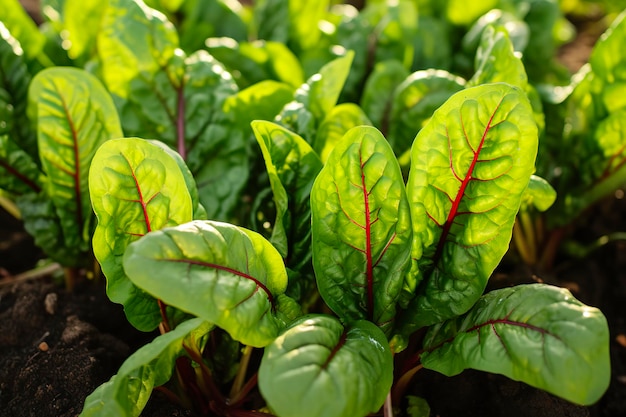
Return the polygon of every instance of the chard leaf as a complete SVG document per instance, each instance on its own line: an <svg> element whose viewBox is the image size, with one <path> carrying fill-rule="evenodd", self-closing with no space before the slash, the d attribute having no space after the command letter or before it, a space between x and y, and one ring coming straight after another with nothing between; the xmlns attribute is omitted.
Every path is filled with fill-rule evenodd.
<svg viewBox="0 0 626 417"><path fill-rule="evenodd" d="M24 228L34 238L35 244L39 247L52 259L65 266L73 266L90 267L87 263L90 260L85 255L81 247L67 245L65 241L59 218L56 212L54 205L45 191L37 193L32 192L17 197L16 202L23 220Z"/></svg>
<svg viewBox="0 0 626 417"><path fill-rule="evenodd" d="M369 321L357 321L346 329L334 317L317 315L298 319L266 349L259 370L259 389L271 408L282 417L359 417L377 411L382 405L393 381L393 358L384 334Z"/></svg>
<svg viewBox="0 0 626 417"><path fill-rule="evenodd" d="M521 203L521 198L533 171L537 147L537 129L528 99L520 89L506 84L489 84L467 89L456 94L434 113L432 118L416 137L411 152L411 169L407 185L408 197L411 207L414 234L412 275L416 274L417 282L424 280L420 291L407 310L408 320L414 328L430 325L466 312L478 299L484 290L488 279L506 251L511 238L513 224Z"/></svg>
<svg viewBox="0 0 626 417"><path fill-rule="evenodd" d="M138 417L147 403L154 387L165 384L171 377L176 359L184 355L187 348L198 347L212 328L210 324L200 319L196 318L181 323L176 329L157 337L150 343L137 350L123 363L118 372L110 380L99 387L85 399L84 406L80 417L101 416Z"/></svg>
<svg viewBox="0 0 626 417"><path fill-rule="evenodd" d="M299 270L311 261L311 225L310 193L314 181L323 165L316 153L301 137L276 124L265 121L253 121L252 127L263 154L273 193L276 206L276 219L273 226L271 241L285 260L286 267Z"/></svg>
<svg viewBox="0 0 626 417"><path fill-rule="evenodd" d="M351 64L355 53L349 50L346 55L329 62L321 68L319 72L311 77L296 91L294 100L286 105L276 119L277 122L303 137L309 144L313 143L318 125L336 104L349 73Z"/></svg>
<svg viewBox="0 0 626 417"><path fill-rule="evenodd" d="M29 103L31 114L36 115L39 152L43 171L47 176L46 192L53 203L60 221L66 246L79 248L83 252L89 252L93 220L88 185L88 172L94 155L99 146L109 139L123 136L115 107L109 94L95 77L80 69L65 67L56 67L43 70L34 77L29 90Z"/></svg>
<svg viewBox="0 0 626 417"><path fill-rule="evenodd" d="M522 198L522 206L532 206L539 211L543 212L549 209L554 203L557 197L556 192L552 186L544 179L535 175L531 175L529 183L527 188L524 192Z"/></svg>
<svg viewBox="0 0 626 417"><path fill-rule="evenodd" d="M489 83L504 82L517 86L524 90L528 88L528 81L525 69L520 57L516 56L507 32L503 27L499 27L487 26L483 32L480 44L476 53L475 66L475 74L467 83L468 87Z"/></svg>
<svg viewBox="0 0 626 417"><path fill-rule="evenodd" d="M609 333L606 319L598 309L584 305L574 298L567 289L540 284L530 284L493 291L482 297L466 315L435 326L427 333L424 343L425 351L420 358L424 367L435 370L449 376L455 375L467 368L502 374L512 379L521 381L579 404L588 405L597 401L604 393L610 383Z"/></svg>
<svg viewBox="0 0 626 417"><path fill-rule="evenodd" d="M351 129L337 145L314 183L311 195L312 221L313 263L320 293L330 308L343 320L347 322L362 319L373 321L387 333L393 325L397 303L404 281L404 274L409 262L411 242L411 220L401 172L394 155L386 140L378 130L372 127L361 126Z"/></svg>
<svg viewBox="0 0 626 417"><path fill-rule="evenodd" d="M65 0L62 7L62 22L63 30L66 31L66 38L69 42L68 56L74 60L82 58L86 59L91 57L96 52L96 41L101 28L102 20L109 2L100 0Z"/></svg>
<svg viewBox="0 0 626 417"><path fill-rule="evenodd" d="M624 74L624 65L625 58L623 50L623 46L626 39L626 11L624 11L614 20L610 27L604 34L594 47L589 61L592 69L595 74L606 82L601 94L604 105L610 112L626 106L626 99L623 92L626 87L626 77Z"/></svg>
<svg viewBox="0 0 626 417"><path fill-rule="evenodd" d="M199 51L188 57L180 50L175 29L160 13L144 5L127 0L115 0L107 10L104 23L108 27L98 37L99 57L103 64L102 71L108 88L114 94L127 135L148 136L160 140L177 151L183 158L196 179L201 203L207 211L208 218L226 219L238 202L239 193L247 181L248 170L247 127L237 126L223 108L226 99L238 90L229 73L207 51ZM124 71L120 72L118 65L124 66ZM125 7L129 12L120 13Z"/></svg>
<svg viewBox="0 0 626 417"><path fill-rule="evenodd" d="M210 221L195 221L182 225L152 232L129 246L124 256L124 269L134 284L162 300L167 304L204 319L227 331L235 339L246 345L262 347L270 343L279 333L282 324L275 316L277 297L285 291L287 284L287 275L280 255L273 246L257 233L225 223Z"/></svg>
<svg viewBox="0 0 626 417"><path fill-rule="evenodd" d="M146 6L143 1L127 0L108 0L108 6L105 11L101 27L97 39L97 45L104 83L113 96L124 101L129 99L130 85L135 80L151 76L167 66L168 62L175 56L175 50L178 45L178 37L174 26L159 12Z"/></svg>
<svg viewBox="0 0 626 417"><path fill-rule="evenodd" d="M89 185L93 207L98 223L93 238L93 251L107 279L107 294L111 301L124 305L126 315L130 323L142 331L152 331L161 321L160 309L155 299L135 286L125 274L122 264L124 254L130 244L152 230L184 223L192 220L192 200L183 174L174 158L160 146L138 138L112 139L99 148L94 158L89 175Z"/></svg>
<svg viewBox="0 0 626 417"><path fill-rule="evenodd" d="M293 99L293 89L286 84L270 80L266 80L255 84L227 98L224 105L224 111L227 113L233 113L236 125L247 126L254 120L270 120L274 119L284 106Z"/></svg>
<svg viewBox="0 0 626 417"><path fill-rule="evenodd" d="M185 0L178 12L182 22L179 27L181 47L189 53L204 48L206 39L214 37L226 37L235 40L246 40L248 36L248 30L243 18L243 8L240 2L235 2L227 0Z"/></svg>
<svg viewBox="0 0 626 417"><path fill-rule="evenodd" d="M361 100L361 106L376 127L385 131L387 130L393 97L395 89L406 79L409 74L404 65L400 62L396 60L392 60L377 63L366 81Z"/></svg>
<svg viewBox="0 0 626 417"><path fill-rule="evenodd" d="M11 192L16 195L21 195L33 192L39 193L42 188L41 180L42 174L39 168L31 156L24 151L18 146L6 135L0 135L0 189Z"/></svg>
<svg viewBox="0 0 626 417"><path fill-rule="evenodd" d="M28 66L40 68L43 65L48 66L53 64L44 54L43 49L46 42L45 36L39 30L35 23L26 12L19 0L3 0L2 8L0 8L0 21L12 35L20 44L29 63L34 62ZM34 61L39 61L35 65Z"/></svg>
<svg viewBox="0 0 626 417"><path fill-rule="evenodd" d="M26 112L28 99L28 88L31 78L21 45L18 40L14 38L0 20L0 136L8 135L10 140L19 148L26 152L31 158L38 160L36 137Z"/></svg>
<svg viewBox="0 0 626 417"><path fill-rule="evenodd" d="M304 81L304 74L300 63L295 55L284 44L265 40L260 40L252 42L237 42L230 38L211 38L206 41L207 50L230 71L240 88L244 88L265 80L273 80L282 82L294 88L298 88Z"/></svg>
<svg viewBox="0 0 626 417"><path fill-rule="evenodd" d="M313 146L323 162L327 160L334 147L351 128L364 125L372 125L367 116L361 108L355 104L351 103L342 103L331 109L320 124L316 136Z"/></svg>
<svg viewBox="0 0 626 417"><path fill-rule="evenodd" d="M413 73L403 82L399 85L395 91L391 108L388 139L396 155L400 156L411 147L411 141L430 119L434 111L438 108L455 93L465 88L465 80L443 70L424 70Z"/></svg>

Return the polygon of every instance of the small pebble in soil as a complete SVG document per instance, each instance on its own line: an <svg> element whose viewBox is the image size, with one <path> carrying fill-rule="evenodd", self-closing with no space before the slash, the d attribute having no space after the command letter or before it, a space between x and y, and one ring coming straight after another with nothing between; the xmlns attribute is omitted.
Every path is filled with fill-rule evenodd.
<svg viewBox="0 0 626 417"><path fill-rule="evenodd" d="M40 351L45 352L49 350L49 347L47 343L45 342L41 342L38 347Z"/></svg>
<svg viewBox="0 0 626 417"><path fill-rule="evenodd" d="M624 334L620 334L616 336L616 340L618 344L619 344L623 347L626 347L626 335Z"/></svg>
<svg viewBox="0 0 626 417"><path fill-rule="evenodd" d="M44 303L45 310L48 314L53 315L55 314L57 308L58 298L57 294L55 293L48 293L45 298Z"/></svg>

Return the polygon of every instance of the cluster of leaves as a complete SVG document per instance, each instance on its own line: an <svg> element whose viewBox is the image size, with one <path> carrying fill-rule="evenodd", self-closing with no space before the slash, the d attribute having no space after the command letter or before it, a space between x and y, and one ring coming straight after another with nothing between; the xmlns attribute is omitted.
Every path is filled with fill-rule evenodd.
<svg viewBox="0 0 626 417"><path fill-rule="evenodd" d="M472 2L414 0L368 1L363 10L329 1L259 0L249 7L227 0L87 0L43 1L45 22L38 31L15 0L8 0L0 15L0 195L15 202L27 228L50 257L70 267L88 267L94 256L107 280L108 298L123 305L128 320L143 332L159 327L163 334L131 356L114 377L87 398L82 415L139 416L153 388L171 381L162 391L203 415L363 416L383 408L387 417L400 405L408 382L421 366L452 376L469 367L504 374L580 404L594 403L609 383L608 328L601 311L578 302L567 290L544 285L526 285L483 294L490 276L505 254L512 236L523 260L535 264L540 247L538 226L557 229L624 182L624 56L620 48L626 37L623 13L594 49L591 63L572 79L554 61L555 48L569 32L557 0ZM407 355L394 355L412 346Z"/></svg>

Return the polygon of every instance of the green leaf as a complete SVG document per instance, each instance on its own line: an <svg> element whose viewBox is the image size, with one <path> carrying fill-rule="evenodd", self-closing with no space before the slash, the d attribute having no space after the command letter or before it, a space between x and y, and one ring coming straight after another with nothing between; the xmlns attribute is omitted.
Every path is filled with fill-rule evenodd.
<svg viewBox="0 0 626 417"><path fill-rule="evenodd" d="M184 355L187 348L191 348L199 346L210 330L212 326L203 320L195 318L180 324L176 329L155 338L153 342L144 346L131 355L122 365L117 373L110 380L99 387L85 399L84 406L80 417L101 416L138 417L147 403L154 388L164 384L171 378L176 359Z"/></svg>
<svg viewBox="0 0 626 417"><path fill-rule="evenodd" d="M554 203L557 197L556 192L552 186L544 179L535 175L531 175L529 183L527 188L524 192L522 198L522 206L532 206L542 212L548 210Z"/></svg>
<svg viewBox="0 0 626 417"><path fill-rule="evenodd" d="M446 2L446 16L448 21L455 25L461 25L468 26L488 11L497 7L499 2L498 0L486 0L479 2L473 2L470 4L465 3L461 0L450 0Z"/></svg>
<svg viewBox="0 0 626 417"><path fill-rule="evenodd" d="M334 317L317 315L303 317L295 322L266 349L259 370L259 389L271 408L282 417L360 417L378 411L387 396L393 380L393 358L385 337L379 329L368 321L358 321L345 329Z"/></svg>
<svg viewBox="0 0 626 417"><path fill-rule="evenodd" d="M404 274L409 261L411 242L411 220L401 172L394 155L386 140L378 130L372 127L361 126L351 129L337 145L316 180L311 193L313 253L313 263L320 293L330 308L345 322L363 319L372 321L388 332L394 323L397 302L404 282Z"/></svg>
<svg viewBox="0 0 626 417"><path fill-rule="evenodd" d="M502 374L512 379L521 381L579 404L588 405L596 402L605 393L610 381L609 334L606 319L598 309L584 305L574 298L568 290L541 284L530 284L493 291L486 295L464 316L434 327L427 333L424 343L425 351L420 358L424 367L435 370L449 376L455 375L467 368Z"/></svg>
<svg viewBox="0 0 626 417"><path fill-rule="evenodd" d="M178 45L178 37L174 26L159 12L146 6L142 1L126 0L108 0L109 4L105 12L97 39L97 45L104 83L113 96L124 100L128 99L131 83L158 72L165 67L173 56Z"/></svg>
<svg viewBox="0 0 626 417"><path fill-rule="evenodd" d="M311 261L311 231L310 194L313 183L323 165L316 153L301 137L274 123L265 121L253 121L252 127L257 140L261 148L273 193L276 207L276 219L273 226L271 242L285 259L285 266L297 270Z"/></svg>
<svg viewBox="0 0 626 417"><path fill-rule="evenodd" d="M524 90L528 89L528 81L525 69L520 56L516 55L513 49L513 45L506 30L501 27L487 26L483 32L480 44L476 53L475 65L476 71L474 75L467 83L468 87L478 85L489 83L504 82L517 86Z"/></svg>
<svg viewBox="0 0 626 417"><path fill-rule="evenodd" d="M353 103L342 103L331 109L319 126L313 146L313 147L324 163L327 159L336 145L341 139L351 128L364 125L372 125L366 114L360 107Z"/></svg>
<svg viewBox="0 0 626 417"><path fill-rule="evenodd" d="M43 175L34 160L24 151L5 135L0 135L0 189L10 192L17 195L21 195L33 192L38 193L42 190L41 178Z"/></svg>
<svg viewBox="0 0 626 417"><path fill-rule="evenodd" d="M64 0L63 7L63 21L62 25L66 38L69 42L68 56L75 60L81 58L87 59L96 53L96 41L102 26L102 20L109 2L100 0Z"/></svg>
<svg viewBox="0 0 626 417"><path fill-rule="evenodd" d="M39 152L43 171L47 176L46 192L54 205L62 227L65 245L79 248L84 252L89 252L93 222L88 186L88 172L94 155L99 146L109 139L123 136L115 107L109 94L95 77L83 70L66 67L56 67L43 70L34 77L29 90L29 103L31 114L36 115Z"/></svg>
<svg viewBox="0 0 626 417"><path fill-rule="evenodd" d="M16 202L21 215L25 230L34 238L35 244L39 247L52 259L64 266L81 267L90 267L89 262L89 257L86 257L83 250L80 246L71 246L66 244L59 218L57 214L54 206L48 195L43 191L39 193L29 193L17 197Z"/></svg>
<svg viewBox="0 0 626 417"><path fill-rule="evenodd" d="M275 315L275 299L286 290L287 275L280 255L273 246L257 233L225 223L210 221L195 221L186 224L153 232L129 246L124 257L124 269L133 283L169 305L202 318L225 330L235 339L246 345L262 347L270 343L279 333L281 326Z"/></svg>
<svg viewBox="0 0 626 417"><path fill-rule="evenodd" d="M489 26L505 29L513 45L515 51L524 52L528 43L530 34L528 26L521 18L512 13L497 9L493 9L480 17L468 31L462 39L462 48L465 53L474 56L484 36L484 32Z"/></svg>
<svg viewBox="0 0 626 417"><path fill-rule="evenodd" d="M28 96L28 87L31 81L31 76L28 69L26 59L20 43L15 39L0 20L0 135L9 135L11 141L19 148L26 152L33 159L38 160L36 137L30 121L27 116L26 112Z"/></svg>
<svg viewBox="0 0 626 417"><path fill-rule="evenodd" d="M407 185L413 224L414 240L412 256L415 262L412 271L418 282L424 279L423 290L412 302L407 311L410 323L417 328L430 325L465 312L476 302L484 290L488 279L506 251L511 238L513 224L530 177L533 172L538 140L532 110L525 94L519 88L504 84L488 84L467 89L456 94L437 110L429 122L416 137L411 152L411 169Z"/></svg>
<svg viewBox="0 0 626 417"><path fill-rule="evenodd" d="M376 127L380 129L387 130L388 120L395 89L406 79L409 74L406 68L398 60L391 60L377 63L366 81L361 100L361 106Z"/></svg>
<svg viewBox="0 0 626 417"><path fill-rule="evenodd" d="M17 39L23 48L26 59L30 62L39 61L34 67L44 65L48 66L52 64L49 60L43 53L43 48L46 41L44 36L22 6L19 0L3 0L2 8L0 8L0 21L5 26L15 39Z"/></svg>
<svg viewBox="0 0 626 417"><path fill-rule="evenodd" d="M624 54L623 47L626 37L626 11L623 11L613 22L608 30L603 34L601 38L594 47L589 61L594 73L606 82L602 94L603 103L610 112L626 106L626 99L623 92L626 87L626 76L624 73L624 68L626 55Z"/></svg>
<svg viewBox="0 0 626 417"><path fill-rule="evenodd" d="M295 55L283 44L265 40L259 40L252 42L237 42L230 38L211 38L206 41L206 46L209 52L228 69L241 89L265 80L273 80L283 82L297 89L304 81L304 74L300 63Z"/></svg>
<svg viewBox="0 0 626 417"><path fill-rule="evenodd" d="M354 54L352 51L348 51L345 56L340 57L324 65L317 74L312 76L296 91L294 100L286 105L276 119L277 122L303 137L309 144L313 143L318 125L336 104L349 73Z"/></svg>
<svg viewBox="0 0 626 417"><path fill-rule="evenodd" d="M294 91L289 85L271 80L266 80L255 84L227 98L224 104L224 111L227 113L233 113L236 125L243 126L248 126L253 120L273 120L285 105L292 100Z"/></svg>
<svg viewBox="0 0 626 417"><path fill-rule="evenodd" d="M391 106L391 113L389 123L389 132L388 139L396 155L400 156L411 147L411 142L432 116L433 112L438 108L455 93L465 88L465 80L442 70L425 70L413 73L402 83L396 88Z"/></svg>
<svg viewBox="0 0 626 417"><path fill-rule="evenodd" d="M184 223L192 220L192 202L184 176L175 160L162 148L142 139L127 138L111 140L100 147L94 157L89 175L89 185L92 203L98 222L93 238L93 251L107 279L107 294L111 301L124 305L127 318L139 330L152 331L161 321L160 309L155 299L133 285L123 270L122 257L130 244L152 230Z"/></svg>
<svg viewBox="0 0 626 417"><path fill-rule="evenodd" d="M227 0L185 0L178 12L182 22L179 27L180 39L181 47L189 53L204 48L204 43L206 39L214 37L225 37L239 41L245 41L248 37L248 30L242 16L243 8L240 3Z"/></svg>
<svg viewBox="0 0 626 417"><path fill-rule="evenodd" d="M184 178L187 189L189 192L193 209L193 220L203 220L207 219L206 209L202 205L199 200L198 190L195 181L191 172L180 155L162 142L155 140L148 140L149 143L161 148L171 157L175 160Z"/></svg>

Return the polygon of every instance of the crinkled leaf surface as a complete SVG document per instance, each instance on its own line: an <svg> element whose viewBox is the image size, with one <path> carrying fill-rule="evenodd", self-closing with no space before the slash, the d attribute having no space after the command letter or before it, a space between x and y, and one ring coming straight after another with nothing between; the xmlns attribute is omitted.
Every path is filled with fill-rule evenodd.
<svg viewBox="0 0 626 417"><path fill-rule="evenodd" d="M567 289L538 284L531 284L493 291L486 295L464 316L435 326L427 333L424 343L425 351L420 358L424 366L450 376L460 373L463 369L470 368L501 374L547 391L573 402L587 405L596 402L604 393L610 383L609 333L606 319L598 309L584 305L573 297Z"/></svg>
<svg viewBox="0 0 626 417"><path fill-rule="evenodd" d="M351 128L364 125L372 125L372 123L362 109L354 103L342 103L332 108L321 122L317 131L313 147L320 157L323 162L327 160L334 147Z"/></svg>
<svg viewBox="0 0 626 417"><path fill-rule="evenodd" d="M129 246L124 257L124 269L134 284L170 305L214 323L228 332L234 339L251 346L262 347L270 343L279 333L281 325L275 316L275 299L286 290L287 276L281 256L272 245L257 233L225 223L210 221L194 221L189 223L153 232Z"/></svg>
<svg viewBox="0 0 626 417"><path fill-rule="evenodd" d="M40 179L42 174L37 164L31 157L6 135L0 135L0 189L10 192L17 195L21 195L33 192L37 193L41 191L42 187Z"/></svg>
<svg viewBox="0 0 626 417"><path fill-rule="evenodd" d="M477 301L486 286L486 282L508 248L515 218L520 206L521 198L533 171L537 147L537 130L530 105L525 95L519 88L504 84L490 84L467 89L456 94L435 112L432 118L416 137L411 152L412 161L407 187L412 217L414 238L412 275L417 274L417 281L424 281L417 296L407 310L408 322L417 327L430 325L465 312Z"/></svg>
<svg viewBox="0 0 626 417"><path fill-rule="evenodd" d="M368 319L387 331L393 326L397 303L404 281L405 268L409 261L411 242L411 222L408 204L401 173L396 159L386 140L378 130L372 127L363 126L351 129L337 145L314 183L311 195L313 251L313 262L320 293L330 308L346 322L362 319Z"/></svg>
<svg viewBox="0 0 626 417"><path fill-rule="evenodd" d="M185 354L185 346L190 348L201 345L202 340L212 328L210 324L200 319L196 318L182 323L175 329L154 339L150 344L144 346L131 355L122 365L117 373L107 382L99 387L85 399L84 406L80 417L99 416L138 417L149 399L154 387L163 385L171 378L176 359Z"/></svg>
<svg viewBox="0 0 626 417"><path fill-rule="evenodd" d="M333 316L304 316L297 320L266 349L259 370L259 389L271 408L282 417L362 417L379 409L390 389L393 377L393 366L392 355L384 334L369 321L357 321L345 329Z"/></svg>
<svg viewBox="0 0 626 417"><path fill-rule="evenodd" d="M127 138L108 141L98 149L93 161L89 175L89 185L92 203L98 222L93 238L93 251L107 279L107 295L114 302L123 304L127 318L138 329L146 331L154 329L161 320L160 310L155 299L138 288L130 281L123 270L122 259L129 244L153 230L184 223L192 220L193 211L192 202L184 177L176 161L163 148L142 139Z"/></svg>
<svg viewBox="0 0 626 417"><path fill-rule="evenodd" d="M46 191L54 205L62 227L65 243L68 247L78 247L85 252L89 251L93 215L91 209L88 185L88 174L92 159L99 146L109 139L121 137L122 132L115 107L109 94L95 77L80 69L65 67L56 67L43 70L34 77L29 90L29 104L33 115L36 115L39 152L43 170L48 178Z"/></svg>
<svg viewBox="0 0 626 417"><path fill-rule="evenodd" d="M310 194L313 183L322 167L322 163L309 144L304 141L301 137L274 123L265 121L253 121L252 127L263 154L273 193L276 207L276 219L273 226L271 241L285 259L285 264L289 267L297 270L311 261L311 225Z"/></svg>
<svg viewBox="0 0 626 417"><path fill-rule="evenodd" d="M432 116L434 111L438 108L455 93L465 88L465 80L443 70L423 70L412 74L396 88L391 106L388 139L398 157L411 148L411 142Z"/></svg>
<svg viewBox="0 0 626 417"><path fill-rule="evenodd" d="M28 97L28 87L31 81L31 77L21 44L16 40L0 20L0 136L6 134L12 142L36 160L38 159L36 136L26 112Z"/></svg>

